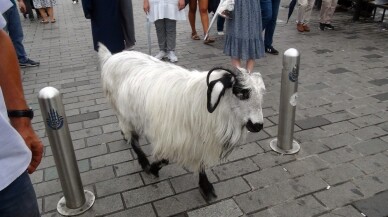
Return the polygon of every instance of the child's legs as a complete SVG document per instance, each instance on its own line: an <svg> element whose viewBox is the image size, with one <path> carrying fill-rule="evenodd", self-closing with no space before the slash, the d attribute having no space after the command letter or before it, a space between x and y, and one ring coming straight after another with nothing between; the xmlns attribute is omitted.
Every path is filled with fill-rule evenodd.
<svg viewBox="0 0 388 217"><path fill-rule="evenodd" d="M197 5L197 0L190 0L189 3L189 10L188 17L189 21L192 31L192 33L196 33L195 21L196 17Z"/></svg>
<svg viewBox="0 0 388 217"><path fill-rule="evenodd" d="M154 22L155 24L156 31L158 40L159 48L162 51L167 51L166 37L166 33L165 20L167 19L159 19Z"/></svg>
<svg viewBox="0 0 388 217"><path fill-rule="evenodd" d="M169 19L164 19L165 21L166 40L166 45L167 51L174 51L176 46L176 22L178 21Z"/></svg>
<svg viewBox="0 0 388 217"><path fill-rule="evenodd" d="M198 0L199 6L199 10L201 18L201 20L203 28L204 34L206 34L209 26L208 8L208 0Z"/></svg>

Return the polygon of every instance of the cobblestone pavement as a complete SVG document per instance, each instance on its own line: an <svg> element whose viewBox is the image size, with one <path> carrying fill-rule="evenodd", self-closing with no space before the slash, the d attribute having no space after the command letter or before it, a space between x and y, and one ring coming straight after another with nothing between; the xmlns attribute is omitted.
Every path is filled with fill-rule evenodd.
<svg viewBox="0 0 388 217"><path fill-rule="evenodd" d="M38 171L31 175L43 217L57 216L56 207L62 192L37 100L38 91L45 86L54 86L62 92L72 138L84 187L96 194L96 202L92 209L81 216L218 216L252 216L256 217L287 216L362 216L361 212L371 216L388 216L386 205L388 185L388 61L387 24L364 21L353 23L351 12L339 12L334 15L335 31L319 31L318 26L318 12L314 10L310 33L297 33L295 22L285 23L287 11L283 6L288 2L282 2L274 46L282 52L293 46L301 52L301 61L295 131L294 138L301 143L301 152L290 156L281 156L270 150L269 143L277 134L282 56L269 56L257 61L256 70L262 73L267 89L264 105L265 127L259 134L251 134L244 145L239 146L225 163L208 170L208 175L218 194L218 200L208 203L202 198L197 187L197 175L173 164L162 169L158 180L142 172L131 149L122 139L116 118L102 93L96 53L92 49L90 22L84 18L80 4L73 5L68 1L59 1L55 9L57 23L45 25L23 19L26 48L32 59L41 61L41 67L23 69L24 88L29 103L36 110L35 127L45 144L45 154ZM210 46L190 39L190 28L187 22L179 22L178 27L177 44L178 64L185 67L206 70L215 65L229 63L229 58L222 54L223 38L214 34L218 41ZM146 19L142 9L141 1L134 1L137 45L135 49L147 53ZM155 31L152 26L152 54L158 53ZM150 154L150 145L143 141L144 149ZM201 28L198 16L197 26Z"/></svg>

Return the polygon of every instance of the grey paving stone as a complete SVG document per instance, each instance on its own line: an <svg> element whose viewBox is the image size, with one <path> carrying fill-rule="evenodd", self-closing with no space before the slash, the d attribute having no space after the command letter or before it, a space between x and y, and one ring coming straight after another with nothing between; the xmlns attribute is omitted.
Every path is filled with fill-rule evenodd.
<svg viewBox="0 0 388 217"><path fill-rule="evenodd" d="M315 174L320 177L326 182L330 185L335 185L339 183L345 182L357 177L360 177L364 175L361 170L356 167L353 164L347 163L343 164L337 165L335 167L326 169L318 172Z"/></svg>
<svg viewBox="0 0 388 217"><path fill-rule="evenodd" d="M372 139L372 140L361 142L353 145L352 148L362 154L365 155L375 154L383 151L388 150L388 143L379 139Z"/></svg>
<svg viewBox="0 0 388 217"><path fill-rule="evenodd" d="M347 206L332 210L330 213L325 214L319 217L336 217L341 216L364 217L363 215L353 207L349 205L350 206Z"/></svg>
<svg viewBox="0 0 388 217"><path fill-rule="evenodd" d="M88 113L82 114L70 116L67 117L67 120L69 124L74 123L80 122L88 120L97 119L99 118L99 113L97 112L92 112Z"/></svg>
<svg viewBox="0 0 388 217"><path fill-rule="evenodd" d="M370 174L380 170L386 170L388 167L388 156L385 155L381 153L378 153L378 154L361 158L358 159L352 162L355 165L363 171L368 174Z"/></svg>
<svg viewBox="0 0 388 217"><path fill-rule="evenodd" d="M97 198L94 205L92 207L87 213L88 214L91 216L99 216L115 212L116 211L122 210L125 208L124 207L120 194L115 194L117 195L114 195L102 198Z"/></svg>
<svg viewBox="0 0 388 217"><path fill-rule="evenodd" d="M102 155L107 153L108 152L106 144L102 143L104 144L97 145L99 146L88 147L81 149L75 151L75 153L77 160L87 159L93 157Z"/></svg>
<svg viewBox="0 0 388 217"><path fill-rule="evenodd" d="M368 81L370 83L378 86L382 86L388 84L388 79L376 79Z"/></svg>
<svg viewBox="0 0 388 217"><path fill-rule="evenodd" d="M156 217L156 215L151 204L147 204L145 205L144 205L130 209L117 213L109 215L106 216L108 217L130 217Z"/></svg>
<svg viewBox="0 0 388 217"><path fill-rule="evenodd" d="M354 206L369 217L373 217L386 216L388 215L388 205L387 207L388 199L388 191L386 191L378 194L374 196L373 197L358 201L354 203Z"/></svg>
<svg viewBox="0 0 388 217"><path fill-rule="evenodd" d="M259 153L263 153L265 151L256 143L250 143L236 147L233 151L227 158L228 161L233 161L248 157L253 156Z"/></svg>
<svg viewBox="0 0 388 217"><path fill-rule="evenodd" d="M44 177L45 181L53 180L58 178L57 168L55 167L52 167L44 169ZM86 160L77 161L78 168L80 173L88 171L90 168L89 161L88 159L84 159Z"/></svg>
<svg viewBox="0 0 388 217"><path fill-rule="evenodd" d="M212 169L215 175L221 180L223 180L237 176L247 174L247 173L260 169L253 162L253 161L248 158L241 160L237 161L215 167Z"/></svg>
<svg viewBox="0 0 388 217"><path fill-rule="evenodd" d="M260 133L248 133L245 143L249 143L261 140L268 138L269 138L269 135L263 131L258 132Z"/></svg>
<svg viewBox="0 0 388 217"><path fill-rule="evenodd" d="M142 169L137 160L135 160L131 161L117 164L114 165L114 170L117 176L119 177L125 175L131 174L133 173L142 171Z"/></svg>
<svg viewBox="0 0 388 217"><path fill-rule="evenodd" d="M382 136L388 134L388 132L383 130L380 128L376 126L370 126L358 130L352 131L351 134L352 134L363 140L366 140Z"/></svg>
<svg viewBox="0 0 388 217"><path fill-rule="evenodd" d="M330 209L338 208L364 198L364 194L353 184L349 182L342 184L331 188L327 190L320 192L314 194L324 205Z"/></svg>
<svg viewBox="0 0 388 217"><path fill-rule="evenodd" d="M320 82L321 83L318 83L310 85L305 86L306 89L314 91L312 90L320 90L328 88L329 86L325 84Z"/></svg>
<svg viewBox="0 0 388 217"><path fill-rule="evenodd" d="M91 158L91 166L93 169L103 167L112 165L123 162L133 160L133 158L130 150L125 150L117 152L116 152L103 155Z"/></svg>
<svg viewBox="0 0 388 217"><path fill-rule="evenodd" d="M317 201L314 197L310 196L308 196L295 200L290 201L280 205L278 205L270 209L275 213L275 216L282 217L292 217L311 216L315 216L327 210L327 208L325 207Z"/></svg>
<svg viewBox="0 0 388 217"><path fill-rule="evenodd" d="M191 191L179 194L154 202L154 206L158 215L158 216L163 217L170 216L189 210L203 205L206 204L206 203L199 191L199 190L196 189Z"/></svg>
<svg viewBox="0 0 388 217"><path fill-rule="evenodd" d="M189 173L184 175L170 179L170 181L176 193L180 193L184 191L190 190L196 188L198 188L199 178L199 177L198 173ZM209 168L206 172L208 179L211 183L213 183L217 182L217 179L213 173Z"/></svg>
<svg viewBox="0 0 388 217"><path fill-rule="evenodd" d="M98 182L108 180L114 178L115 174L114 176L113 168L111 167L105 167L93 170L92 170L82 173L81 174L82 183L85 185L87 185Z"/></svg>
<svg viewBox="0 0 388 217"><path fill-rule="evenodd" d="M311 129L305 130L297 132L294 133L294 139L300 142L311 141L312 141L330 136L330 134L320 128L313 128Z"/></svg>
<svg viewBox="0 0 388 217"><path fill-rule="evenodd" d="M282 202L295 197L298 193L286 182L282 182L265 188L259 189L255 191L249 192L236 197L235 200L244 213L250 213L256 211L261 210L268 207L276 205Z"/></svg>
<svg viewBox="0 0 388 217"><path fill-rule="evenodd" d="M139 174L132 174L134 175L121 176L123 177L116 178L101 182L95 184L97 192L97 196L100 197L125 191L138 187L142 186L143 182Z"/></svg>
<svg viewBox="0 0 388 217"><path fill-rule="evenodd" d="M40 169L44 169L50 167L55 166L55 164L54 157L52 156L48 156L44 158L43 158L38 168Z"/></svg>
<svg viewBox="0 0 388 217"><path fill-rule="evenodd" d="M122 193L122 194L126 207L133 207L142 204L150 202L169 196L173 195L173 192L167 180L162 182L158 183L132 190Z"/></svg>
<svg viewBox="0 0 388 217"><path fill-rule="evenodd" d="M108 133L102 134L95 136L91 136L87 138L86 139L87 146L92 146L99 145L103 143L106 143L114 141L118 141L123 139L123 137L120 132L111 132L113 133Z"/></svg>
<svg viewBox="0 0 388 217"><path fill-rule="evenodd" d="M301 197L299 196L310 194L317 191L325 189L328 186L327 183L317 176L312 174L309 174L296 178L291 179L286 182L294 189L294 190L296 194L296 197Z"/></svg>
<svg viewBox="0 0 388 217"><path fill-rule="evenodd" d="M102 129L99 127L93 127L95 128L91 128L75 131L73 131L71 135L72 139L77 140L75 139L79 139L86 138L91 136L100 135L102 133Z"/></svg>
<svg viewBox="0 0 388 217"><path fill-rule="evenodd" d="M382 56L377 54L371 54L369 55L364 55L363 57L367 58L368 59L380 58L384 56Z"/></svg>
<svg viewBox="0 0 388 217"><path fill-rule="evenodd" d="M276 166L278 167L274 167L261 170L247 175L243 177L249 184L253 190L270 185L287 180L287 179L291 178L290 174L283 168L280 166Z"/></svg>
<svg viewBox="0 0 388 217"><path fill-rule="evenodd" d="M334 149L345 146L352 145L361 141L354 136L348 133L344 133L344 134L335 135L331 137L320 139L320 142L332 149Z"/></svg>
<svg viewBox="0 0 388 217"><path fill-rule="evenodd" d="M340 122L342 121L351 119L356 117L356 116L346 111L342 110L332 113L323 115L322 115L324 118L334 123L336 122Z"/></svg>
<svg viewBox="0 0 388 217"><path fill-rule="evenodd" d="M281 155L273 151L269 151L262 154L258 154L258 155L252 157L251 159L262 169L276 166L282 164L292 161L296 160L296 156L294 155Z"/></svg>
<svg viewBox="0 0 388 217"><path fill-rule="evenodd" d="M118 121L116 116L107 116L109 117L104 117L96 119L91 120L87 120L83 122L84 128L89 128L98 126L102 126L104 127L109 124L114 123L116 124Z"/></svg>
<svg viewBox="0 0 388 217"><path fill-rule="evenodd" d="M58 179L50 181L44 182L43 182L36 184L33 186L37 197L45 196L48 195L60 192L61 191L62 191L60 183Z"/></svg>
<svg viewBox="0 0 388 217"><path fill-rule="evenodd" d="M188 212L188 216L191 217L204 217L202 216L211 217L227 216L230 217L238 217L243 215L243 213L232 199L228 199L230 200L225 200L211 205L203 208L198 209Z"/></svg>
<svg viewBox="0 0 388 217"><path fill-rule="evenodd" d="M276 217L276 216L271 209L266 209L262 211L259 211L259 212L249 215L249 217Z"/></svg>
<svg viewBox="0 0 388 217"><path fill-rule="evenodd" d="M338 74L347 72L351 72L347 69L343 68L335 68L337 69L332 69L327 71L333 74Z"/></svg>
<svg viewBox="0 0 388 217"><path fill-rule="evenodd" d="M159 172L159 177L155 177L154 175L148 174L144 172L141 173L143 179L145 184L147 185L151 183L159 182L162 180L168 179L174 177L182 175L187 173L187 171L185 170L180 166L176 164L170 164L168 165L163 167Z"/></svg>
<svg viewBox="0 0 388 217"><path fill-rule="evenodd" d="M217 195L217 199L216 197L215 201L222 200L226 198L232 197L239 194L247 192L251 190L251 187L240 177L235 177L237 178L230 179L226 181L220 182L217 183L213 185L216 193Z"/></svg>
<svg viewBox="0 0 388 217"><path fill-rule="evenodd" d="M331 164L340 164L351 161L358 158L362 157L358 152L351 148L346 146L346 147L341 148L326 152L318 155L321 159Z"/></svg>
<svg viewBox="0 0 388 217"><path fill-rule="evenodd" d="M43 170L39 170L35 171L33 174L29 174L32 184L34 184L39 183L43 181Z"/></svg>
<svg viewBox="0 0 388 217"><path fill-rule="evenodd" d="M359 129L357 126L347 121L342 121L344 122L339 122L332 124L320 127L322 128L322 129L330 135L334 135L341 134Z"/></svg>
<svg viewBox="0 0 388 217"><path fill-rule="evenodd" d="M309 129L326 125L331 124L331 122L324 118L319 116L315 117L313 117L302 120L300 120L296 121L296 125L297 125L302 129Z"/></svg>
<svg viewBox="0 0 388 217"><path fill-rule="evenodd" d="M44 206L43 208L44 212L49 212L55 210L56 210L59 200L63 197L63 192L55 194L45 197L44 198Z"/></svg>
<svg viewBox="0 0 388 217"><path fill-rule="evenodd" d="M387 171L381 171L374 174L369 175L367 176L359 177L353 180L353 183L360 188L365 195L365 197L369 197L372 196L377 193L384 191L388 189L388 175Z"/></svg>
<svg viewBox="0 0 388 217"><path fill-rule="evenodd" d="M345 109L349 112L357 116L362 116L366 115L373 114L380 111L380 109L374 107L369 104L369 105L356 106L356 107Z"/></svg>
<svg viewBox="0 0 388 217"><path fill-rule="evenodd" d="M300 147L301 147L298 153L296 153L297 157L297 158L301 158L310 156L316 154L322 153L327 151L330 150L329 148L320 142L316 141L307 141L305 142L299 143Z"/></svg>
<svg viewBox="0 0 388 217"><path fill-rule="evenodd" d="M305 174L311 172L324 169L328 167L328 164L318 157L316 156L312 156L301 159L299 159L296 161L285 164L282 167L286 168L289 173L293 176L297 176Z"/></svg>

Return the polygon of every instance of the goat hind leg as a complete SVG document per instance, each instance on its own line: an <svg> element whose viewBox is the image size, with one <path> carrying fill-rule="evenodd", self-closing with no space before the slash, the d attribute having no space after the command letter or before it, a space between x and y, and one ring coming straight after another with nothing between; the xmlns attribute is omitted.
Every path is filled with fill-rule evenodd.
<svg viewBox="0 0 388 217"><path fill-rule="evenodd" d="M212 200L212 199L217 197L213 186L209 181L206 174L204 169L202 169L199 174L199 183L200 191L205 200L208 201Z"/></svg>
<svg viewBox="0 0 388 217"><path fill-rule="evenodd" d="M145 154L141 148L139 144L139 137L136 133L132 133L131 140L131 145L134 151L137 155L139 164L141 165L142 169L148 173L150 169L150 164Z"/></svg>
<svg viewBox="0 0 388 217"><path fill-rule="evenodd" d="M161 159L163 160L159 160L152 163L149 170L150 173L157 177L159 177L159 170L164 166L169 164L169 161L165 159Z"/></svg>

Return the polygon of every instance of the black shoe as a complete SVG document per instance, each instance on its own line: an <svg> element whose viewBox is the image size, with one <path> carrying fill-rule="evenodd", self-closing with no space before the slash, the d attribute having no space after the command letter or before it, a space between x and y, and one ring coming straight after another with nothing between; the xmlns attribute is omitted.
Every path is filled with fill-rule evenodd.
<svg viewBox="0 0 388 217"><path fill-rule="evenodd" d="M319 26L320 30L324 31L324 30L326 26L326 24L322 23L320 23Z"/></svg>
<svg viewBox="0 0 388 217"><path fill-rule="evenodd" d="M38 66L41 64L38 62L34 61L30 59L26 59L28 60L25 62L19 62L19 66L22 68L29 67L33 67Z"/></svg>
<svg viewBox="0 0 388 217"><path fill-rule="evenodd" d="M279 53L276 49L271 46L272 47L265 48L265 52L273 55L278 55Z"/></svg>
<svg viewBox="0 0 388 217"><path fill-rule="evenodd" d="M325 27L330 30L333 30L334 28L335 27L330 24L325 24Z"/></svg>

